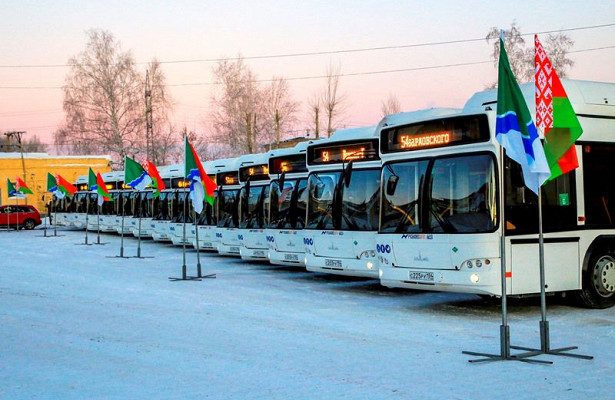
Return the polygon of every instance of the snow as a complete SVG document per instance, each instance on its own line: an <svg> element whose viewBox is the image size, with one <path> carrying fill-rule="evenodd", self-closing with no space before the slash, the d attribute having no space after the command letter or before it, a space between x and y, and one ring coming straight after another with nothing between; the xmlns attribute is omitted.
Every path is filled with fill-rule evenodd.
<svg viewBox="0 0 615 400"><path fill-rule="evenodd" d="M544 355L537 358L554 361L552 366L511 361L471 364L461 350L499 352L500 304L486 303L477 296L470 295L385 289L374 280L352 279L254 263L201 253L202 272L218 274L214 280L170 282L167 277L181 275L182 248L150 241L142 241L142 254L153 258L115 258L120 249L120 236L100 235L107 244L84 246L84 231L57 230L60 236L44 237L39 229L31 231L0 231L0 399L450 399L533 399L544 396L561 399L601 398L615 390L613 355L615 351L615 309L586 310L551 301L548 310L552 347L579 345L577 352L596 356L592 361ZM509 300L511 343L533 347L539 344L540 302L533 300ZM124 255L136 256L137 239L125 236ZM196 271L196 252L189 248L186 255L189 275ZM96 234L89 233L90 242L96 241Z"/></svg>

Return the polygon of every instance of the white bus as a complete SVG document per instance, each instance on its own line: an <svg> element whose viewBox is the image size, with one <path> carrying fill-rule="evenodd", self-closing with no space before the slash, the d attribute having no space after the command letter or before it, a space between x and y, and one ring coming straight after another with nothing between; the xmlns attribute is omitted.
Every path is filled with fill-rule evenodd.
<svg viewBox="0 0 615 400"><path fill-rule="evenodd" d="M217 209L218 205L217 196L217 189L216 196L213 207L206 201L204 203L204 208L197 221L198 235L198 249L205 251L217 251L219 239L216 235L218 231L217 226ZM209 178L213 181L217 183L217 173L221 171L230 164L235 162L233 157L228 159L221 159L205 163L204 167ZM192 239L192 243L195 249L197 248L196 232L193 224L190 229L190 236Z"/></svg>
<svg viewBox="0 0 615 400"><path fill-rule="evenodd" d="M87 207L88 187L86 174L78 177L75 183L75 187L78 189L73 196L65 200L67 205L66 212L64 215L64 220L66 225L82 229L84 229L86 224Z"/></svg>
<svg viewBox="0 0 615 400"><path fill-rule="evenodd" d="M271 264L305 267L305 255L304 234L307 200L307 179L308 173L306 161L307 145L313 143L305 141L298 144L293 148L279 150L269 158L269 171L271 178L269 194L269 224L266 230L266 237L269 247L268 256Z"/></svg>
<svg viewBox="0 0 615 400"><path fill-rule="evenodd" d="M156 241L171 241L171 237L169 228L177 207L177 191L186 187L186 183L184 179L184 164L174 164L160 167L159 172L165 184L165 188L158 197L154 199L153 206L153 215L149 229L151 230L152 238Z"/></svg>
<svg viewBox="0 0 615 400"><path fill-rule="evenodd" d="M268 224L269 186L270 181L269 172L269 153L253 154L249 160L244 158L243 165L239 169L239 180L242 185L239 195L239 224L237 235L240 245L240 255L243 260L253 260L268 261L268 244L266 238L265 230Z"/></svg>
<svg viewBox="0 0 615 400"><path fill-rule="evenodd" d="M225 167L220 169L216 175L216 181L218 186L217 193L217 226L216 237L218 238L217 247L218 253L222 255L236 256L240 256L240 244L237 237L237 229L239 225L239 190L241 187L239 180L238 171L241 159L247 156L243 156L235 159Z"/></svg>
<svg viewBox="0 0 615 400"><path fill-rule="evenodd" d="M315 143L308 146L307 153L307 163L309 171L308 184L307 217L304 235L306 269L310 271L352 276L378 278L378 267L375 249L376 245L375 240L378 227L380 178L381 163L378 154L378 140L375 127L338 130L332 137L322 143Z"/></svg>
<svg viewBox="0 0 615 400"><path fill-rule="evenodd" d="M488 91L475 94L460 112L417 122L415 118L405 123L398 119L381 129L382 195L380 226L376 248L380 261L380 283L387 286L501 296L501 237L505 238L507 295L524 295L540 293L537 196L525 187L520 167L508 158L503 159L494 133L497 91ZM602 308L615 305L615 170L611 165L615 157L615 84L562 80L584 131L575 146L579 161L579 168L542 186L546 291L572 293L587 307ZM521 86L528 105L533 109L534 87L530 84Z"/></svg>

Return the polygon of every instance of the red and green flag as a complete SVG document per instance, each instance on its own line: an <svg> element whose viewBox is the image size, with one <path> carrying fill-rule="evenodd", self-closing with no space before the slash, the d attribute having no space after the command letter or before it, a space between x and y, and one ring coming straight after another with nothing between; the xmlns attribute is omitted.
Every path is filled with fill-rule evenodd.
<svg viewBox="0 0 615 400"><path fill-rule="evenodd" d="M143 167L152 180L152 185L155 191L154 193L154 197L158 197L161 191L165 189L166 187L163 180L160 175L155 165L151 161L147 160L143 163Z"/></svg>
<svg viewBox="0 0 615 400"><path fill-rule="evenodd" d="M99 172L98 172L96 176L96 182L98 198L98 206L102 205L104 201L113 201L104 181L102 177Z"/></svg>
<svg viewBox="0 0 615 400"><path fill-rule="evenodd" d="M21 178L17 177L16 176L16 180L15 187L18 192L25 194L33 194L32 190L28 188L26 184Z"/></svg>
<svg viewBox="0 0 615 400"><path fill-rule="evenodd" d="M67 196L72 197L75 193L77 191L77 187L76 187L58 174L56 174L55 177L57 185L58 191L62 192L65 196Z"/></svg>
<svg viewBox="0 0 615 400"><path fill-rule="evenodd" d="M130 158L131 157L125 156L125 182L127 186L129 186L138 191L143 191L152 183L152 179L143 167L137 162Z"/></svg>
<svg viewBox="0 0 615 400"><path fill-rule="evenodd" d="M47 177L47 191L51 193L57 198L61 199L65 197L64 193L58 190L58 187L56 179L52 174L48 172Z"/></svg>
<svg viewBox="0 0 615 400"><path fill-rule="evenodd" d="M190 182L190 195L195 211L200 214L203 209L203 199L211 205L213 206L215 198L214 192L217 187L216 183L208 177L198 156L187 136L185 137L185 156L184 160L185 166L185 176Z"/></svg>
<svg viewBox="0 0 615 400"><path fill-rule="evenodd" d="M536 126L543 128L545 137L544 150L551 173L550 181L578 167L578 161L574 143L581 135L583 131L575 112L559 78L536 34L535 37L535 62L536 74L535 78L536 92Z"/></svg>
<svg viewBox="0 0 615 400"><path fill-rule="evenodd" d="M13 183L7 178L7 189L8 197L10 198L14 197L21 198L27 197L22 193L18 191L17 191Z"/></svg>
<svg viewBox="0 0 615 400"><path fill-rule="evenodd" d="M97 189L97 178L95 173L94 172L91 168L89 168L88 177L88 186L89 190L96 191Z"/></svg>

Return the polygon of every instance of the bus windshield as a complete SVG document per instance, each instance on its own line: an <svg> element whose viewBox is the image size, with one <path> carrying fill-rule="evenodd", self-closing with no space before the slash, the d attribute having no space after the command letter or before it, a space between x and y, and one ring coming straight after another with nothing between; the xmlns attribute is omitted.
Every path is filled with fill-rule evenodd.
<svg viewBox="0 0 615 400"><path fill-rule="evenodd" d="M307 179L301 179L297 180L286 180L282 189L280 188L278 180L271 183L270 226L268 227L276 229L303 229L305 224L305 218L307 194L306 190L307 186Z"/></svg>
<svg viewBox="0 0 615 400"><path fill-rule="evenodd" d="M334 172L314 173L310 175L308 209L308 218L307 227L313 229L366 230L374 230L378 228L379 205L380 169L368 169L358 170L354 169L350 177L350 182L339 183L341 172Z"/></svg>
<svg viewBox="0 0 615 400"><path fill-rule="evenodd" d="M384 233L477 233L494 231L497 225L496 169L493 156L488 154L474 154L455 157L443 157L430 160L405 161L386 165L383 169L383 204L380 231Z"/></svg>
<svg viewBox="0 0 615 400"><path fill-rule="evenodd" d="M269 186L249 186L249 194L246 193L246 187L242 188L240 193L241 203L240 211L241 209L239 228L246 229L259 229L267 226L267 214L265 198L268 197L269 190Z"/></svg>
<svg viewBox="0 0 615 400"><path fill-rule="evenodd" d="M238 226L238 215L236 203L238 190L236 189L224 189L218 191L218 227L223 227L234 228Z"/></svg>

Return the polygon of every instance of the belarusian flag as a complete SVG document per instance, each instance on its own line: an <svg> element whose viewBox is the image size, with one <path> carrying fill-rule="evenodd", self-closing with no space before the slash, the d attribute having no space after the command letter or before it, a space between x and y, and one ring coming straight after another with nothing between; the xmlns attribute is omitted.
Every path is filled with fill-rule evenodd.
<svg viewBox="0 0 615 400"><path fill-rule="evenodd" d="M502 37L500 41L500 51L498 79L497 113L495 134L498 141L505 149L507 155L521 166L525 183L527 187L537 194L541 185L549 178L550 174L544 151L535 126L528 108L518 84L510 66Z"/></svg>
<svg viewBox="0 0 615 400"><path fill-rule="evenodd" d="M50 173L48 171L47 180L47 191L51 193L57 198L62 200L65 196L63 192L59 191L55 177Z"/></svg>
<svg viewBox="0 0 615 400"><path fill-rule="evenodd" d="M214 192L217 186L207 175L197 154L187 137L185 139L185 156L184 160L185 166L185 177L190 180L190 195L195 211L200 214L203 209L203 199L213 206L214 200Z"/></svg>
<svg viewBox="0 0 615 400"><path fill-rule="evenodd" d="M16 178L16 182L15 186L17 191L22 193L25 194L33 194L32 190L28 188L24 181L21 178L17 177Z"/></svg>
<svg viewBox="0 0 615 400"><path fill-rule="evenodd" d="M536 117L536 125L544 129L545 142L544 147L545 154L551 173L549 181L572 170L579 166L574 142L581 136L583 131L569 99L558 76L536 34L535 37L535 53Z"/></svg>
<svg viewBox="0 0 615 400"><path fill-rule="evenodd" d="M58 191L60 191L65 195L69 196L70 198L77 190L77 188L58 174L56 174L55 179L56 177L56 182L58 187Z"/></svg>
<svg viewBox="0 0 615 400"><path fill-rule="evenodd" d="M152 184L152 179L141 165L127 156L125 158L125 181L126 185L131 187L138 191L144 191L148 185Z"/></svg>
<svg viewBox="0 0 615 400"><path fill-rule="evenodd" d="M88 186L89 190L96 191L97 189L97 178L95 173L94 172L91 168L89 168L88 177Z"/></svg>
<svg viewBox="0 0 615 400"><path fill-rule="evenodd" d="M99 206L103 204L104 201L113 201L113 200L106 187L106 185L102 177L99 172L98 172L96 176L97 190L98 196L98 200L97 202Z"/></svg>
<svg viewBox="0 0 615 400"><path fill-rule="evenodd" d="M160 175L155 165L150 161L146 160L143 165L145 170L152 179L152 185L155 191L154 197L158 197L161 191L165 189L166 187L163 180Z"/></svg>

